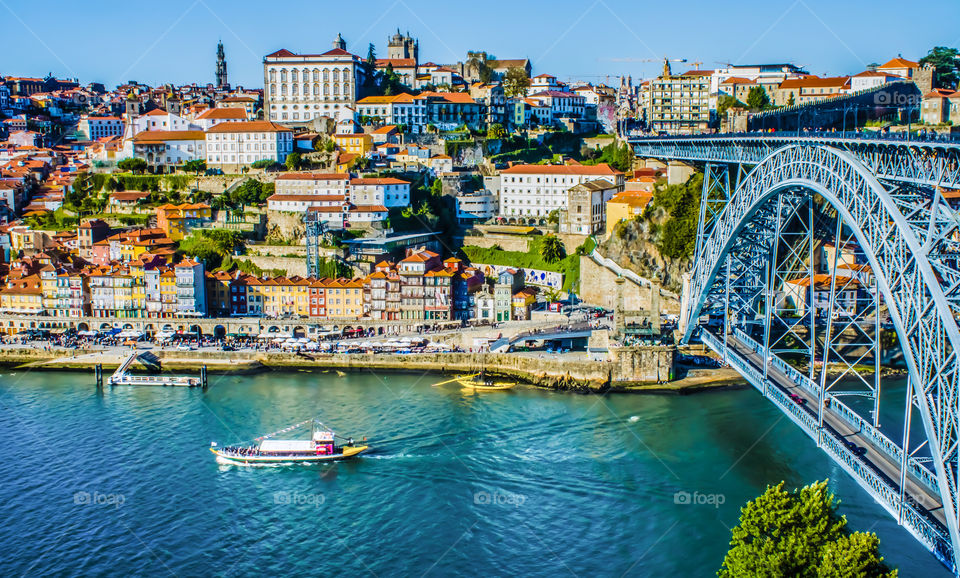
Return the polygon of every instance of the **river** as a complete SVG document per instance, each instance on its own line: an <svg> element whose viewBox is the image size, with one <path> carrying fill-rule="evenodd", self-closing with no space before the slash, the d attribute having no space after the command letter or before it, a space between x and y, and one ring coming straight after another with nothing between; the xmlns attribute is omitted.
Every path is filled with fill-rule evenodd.
<svg viewBox="0 0 960 578"><path fill-rule="evenodd" d="M5 373L0 376L0 434L8 453L0 465L1 545L0 567L5 575L120 575L235 576L303 574L378 575L553 575L710 576L719 568L742 504L781 479L792 487L829 477L851 528L878 532L884 556L906 576L947 576L944 568L784 416L753 390L730 390L686 396L632 395L588 396L524 389L475 395L451 386L430 388L438 376L409 374L338 374L304 371L243 376L212 376L209 390L119 387L97 392L91 373ZM368 438L375 451L358 460L323 466L247 468L218 465L208 450L211 441L235 444L317 415L343 435Z"/></svg>

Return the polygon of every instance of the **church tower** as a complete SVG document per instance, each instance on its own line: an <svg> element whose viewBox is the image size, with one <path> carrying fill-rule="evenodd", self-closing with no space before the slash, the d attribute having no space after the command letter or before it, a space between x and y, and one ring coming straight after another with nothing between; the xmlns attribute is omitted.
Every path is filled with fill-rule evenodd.
<svg viewBox="0 0 960 578"><path fill-rule="evenodd" d="M218 42L217 52L216 75L216 82L215 82L217 89L224 90L229 90L229 86L227 74L227 65L226 65L224 48L222 42Z"/></svg>
<svg viewBox="0 0 960 578"><path fill-rule="evenodd" d="M135 126L136 121L140 114L140 102L138 98L132 90L128 94L125 101L124 128L123 139L132 139L136 133Z"/></svg>
<svg viewBox="0 0 960 578"><path fill-rule="evenodd" d="M346 43L339 32L332 44L334 50L335 49L346 50Z"/></svg>

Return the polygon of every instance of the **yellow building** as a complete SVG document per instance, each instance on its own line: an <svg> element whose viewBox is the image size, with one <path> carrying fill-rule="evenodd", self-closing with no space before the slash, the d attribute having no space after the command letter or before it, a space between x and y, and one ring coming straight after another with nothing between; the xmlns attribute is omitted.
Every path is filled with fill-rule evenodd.
<svg viewBox="0 0 960 578"><path fill-rule="evenodd" d="M157 227L161 228L170 240L178 241L184 238L192 228L200 226L212 219L211 207L205 203L173 205L169 203L156 208Z"/></svg>
<svg viewBox="0 0 960 578"><path fill-rule="evenodd" d="M176 316L178 303L175 271L171 268L160 274L160 291L161 317L167 318Z"/></svg>
<svg viewBox="0 0 960 578"><path fill-rule="evenodd" d="M606 206L606 236L610 237L619 222L632 219L640 215L652 199L652 193L641 191L626 191L617 194L607 201Z"/></svg>
<svg viewBox="0 0 960 578"><path fill-rule="evenodd" d="M326 318L357 319L363 315L363 279L331 279L325 285Z"/></svg>
<svg viewBox="0 0 960 578"><path fill-rule="evenodd" d="M532 305L536 303L536 289L532 287L526 287L513 295L511 300L512 316L512 320L530 320L531 316L531 311Z"/></svg>
<svg viewBox="0 0 960 578"><path fill-rule="evenodd" d="M43 310L43 294L41 280L38 275L31 275L25 277L9 280L4 288L0 292L0 311L5 313L22 314L40 314Z"/></svg>
<svg viewBox="0 0 960 578"><path fill-rule="evenodd" d="M372 135L363 133L352 133L348 134L334 134L332 137L336 145L340 151L364 156L374 149L373 140Z"/></svg>
<svg viewBox="0 0 960 578"><path fill-rule="evenodd" d="M348 173L357 163L360 155L353 153L342 153L337 157L336 170L339 173Z"/></svg>
<svg viewBox="0 0 960 578"><path fill-rule="evenodd" d="M146 317L146 298L145 275L145 264L141 261L134 261L129 264L129 271L132 281L131 296L131 300L138 317Z"/></svg>

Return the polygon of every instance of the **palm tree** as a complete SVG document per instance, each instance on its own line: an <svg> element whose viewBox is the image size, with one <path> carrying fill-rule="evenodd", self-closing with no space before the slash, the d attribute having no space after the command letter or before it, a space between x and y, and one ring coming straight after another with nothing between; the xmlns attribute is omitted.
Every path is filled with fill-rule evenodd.
<svg viewBox="0 0 960 578"><path fill-rule="evenodd" d="M548 263L554 263L563 259L565 255L564 245L556 235L546 235L543 240L540 249L540 256Z"/></svg>

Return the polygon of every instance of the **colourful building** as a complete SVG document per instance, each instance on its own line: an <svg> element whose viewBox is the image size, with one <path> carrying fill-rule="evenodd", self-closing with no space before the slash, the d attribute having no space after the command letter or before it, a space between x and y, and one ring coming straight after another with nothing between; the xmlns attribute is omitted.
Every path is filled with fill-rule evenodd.
<svg viewBox="0 0 960 578"><path fill-rule="evenodd" d="M180 205L166 204L156 208L157 226L162 229L168 238L174 241L179 241L189 234L190 229L209 223L212 219L211 207L203 203L192 204L186 203Z"/></svg>
<svg viewBox="0 0 960 578"><path fill-rule="evenodd" d="M335 134L331 136L340 151L355 154L360 156L364 156L374 149L373 137L369 134L361 133L352 133L348 134Z"/></svg>

